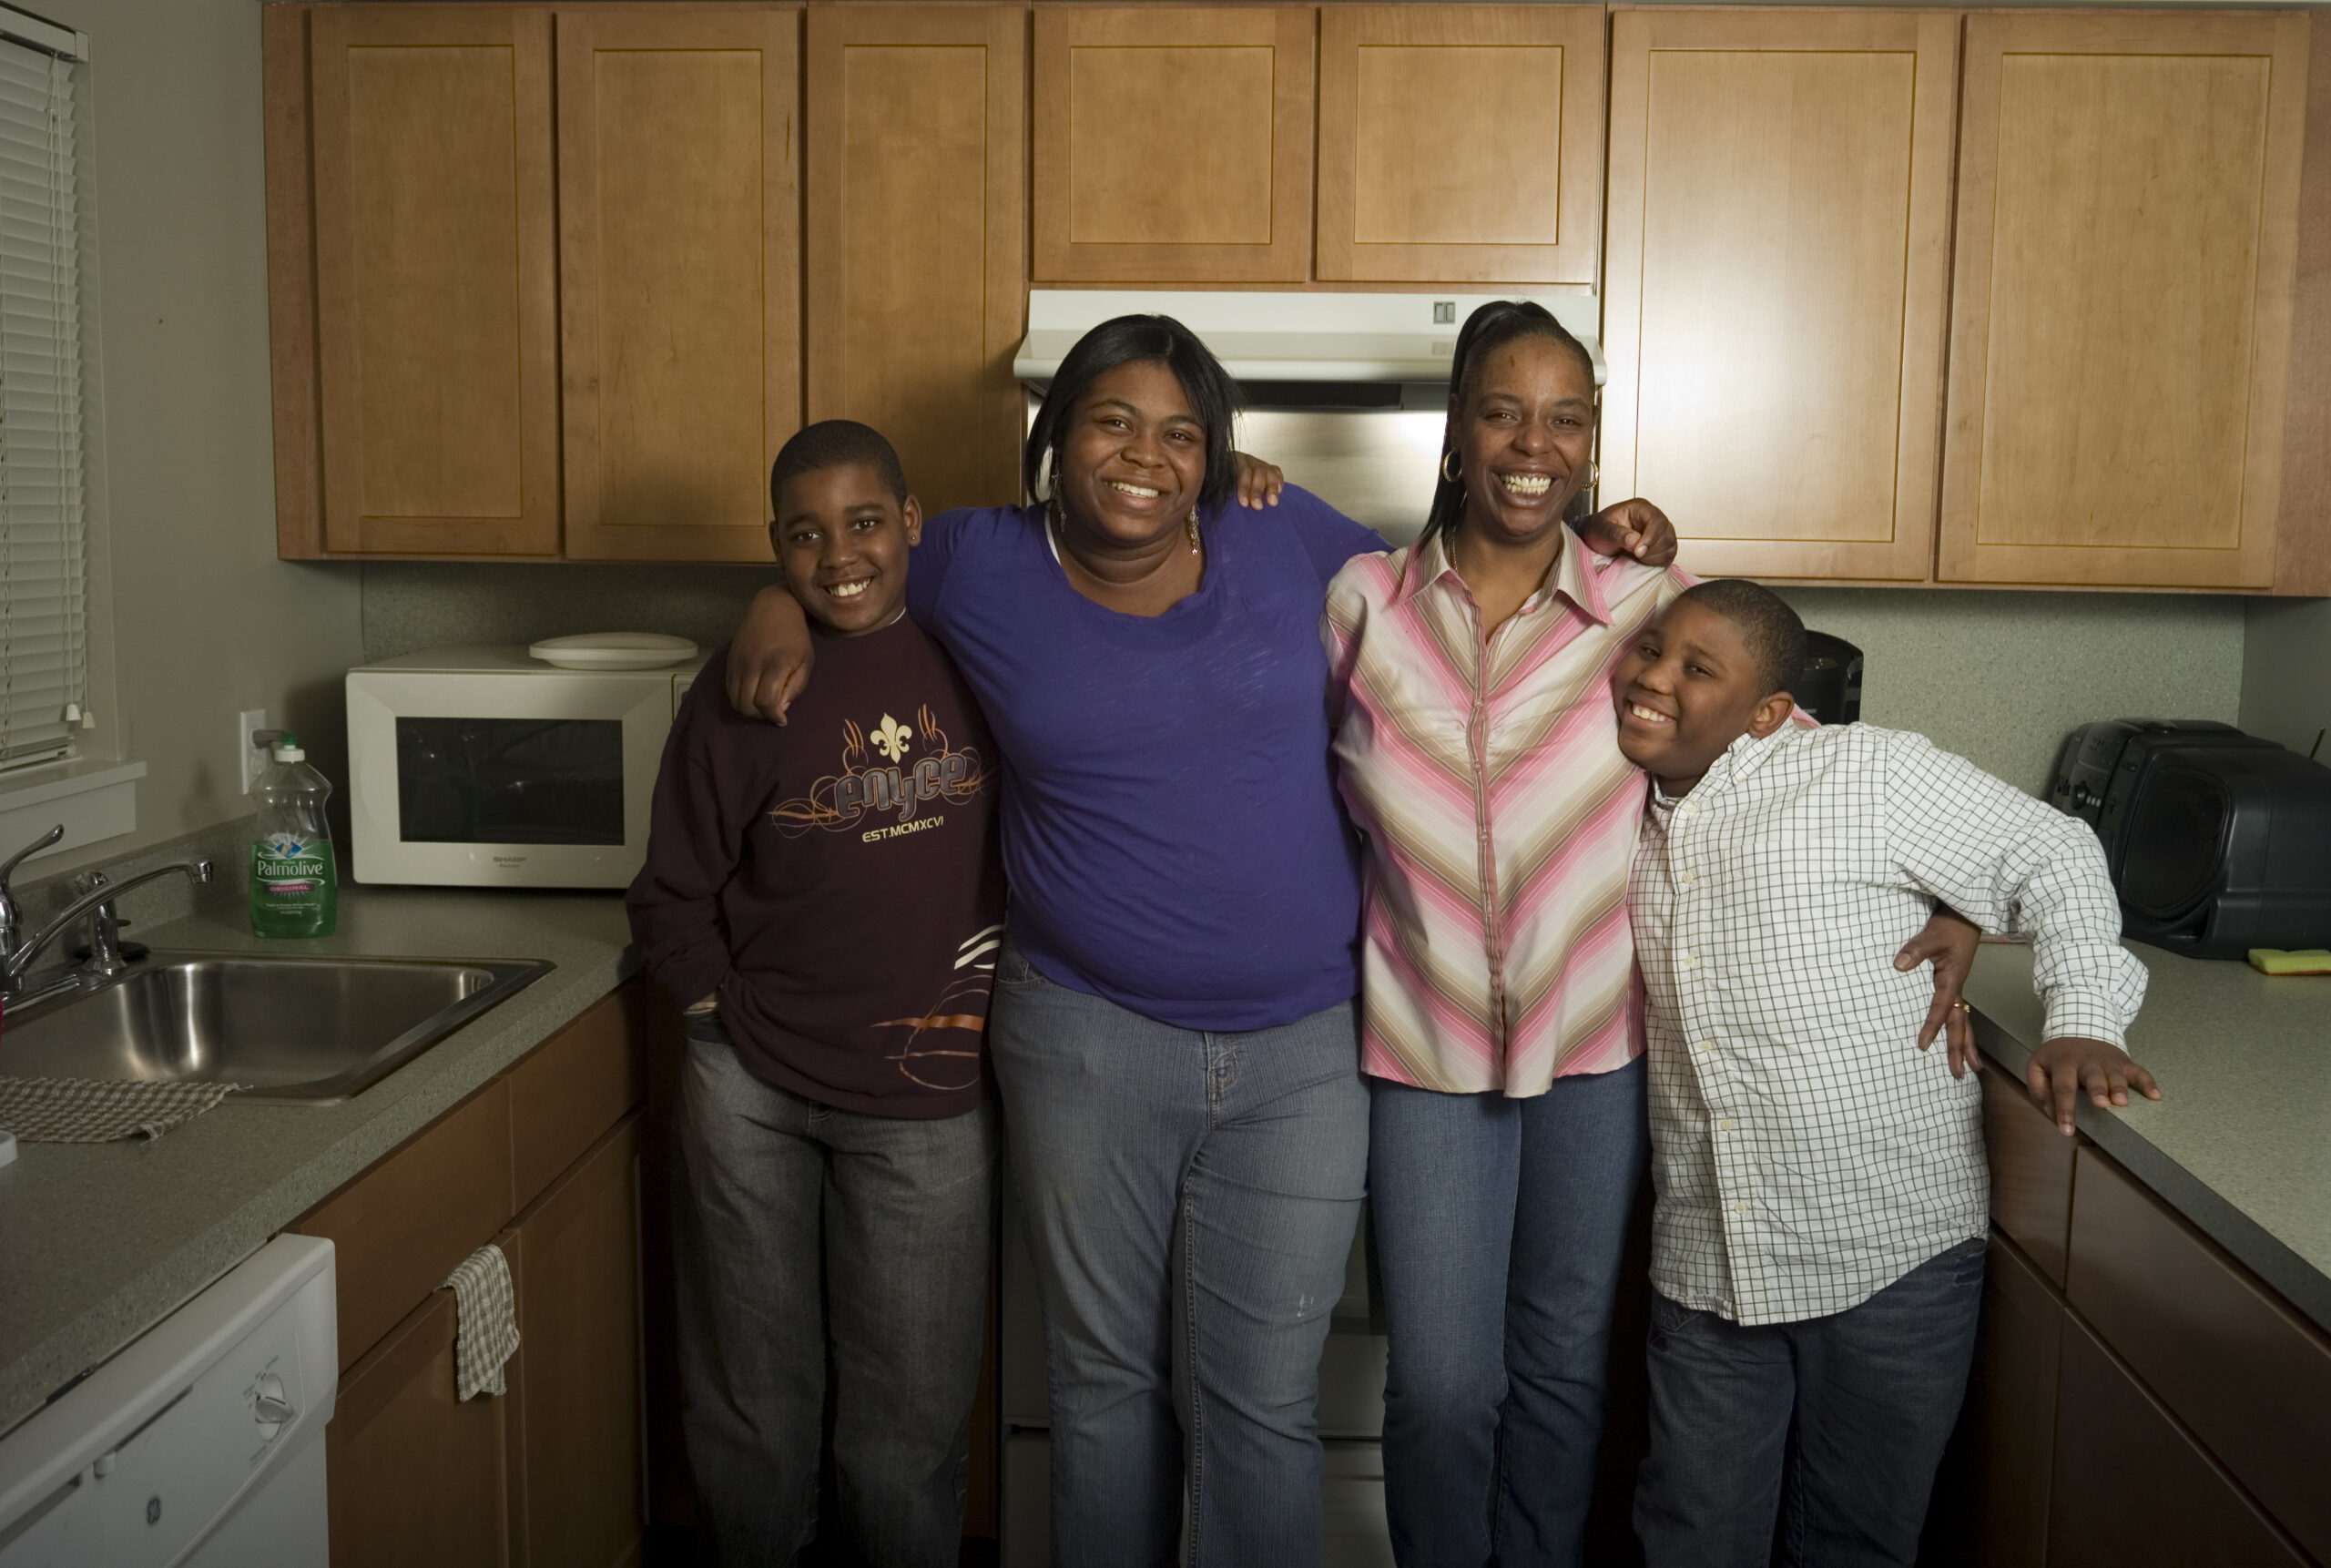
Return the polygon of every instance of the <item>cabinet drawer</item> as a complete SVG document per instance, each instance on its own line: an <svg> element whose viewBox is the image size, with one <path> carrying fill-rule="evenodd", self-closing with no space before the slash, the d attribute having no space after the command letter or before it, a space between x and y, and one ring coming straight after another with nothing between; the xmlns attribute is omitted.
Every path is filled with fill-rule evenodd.
<svg viewBox="0 0 2331 1568"><path fill-rule="evenodd" d="M2021 1080L1992 1064L1981 1075L1985 1132L1991 1181L1991 1214L1994 1223L2021 1247L2050 1282L2061 1289L2064 1281L2067 1238L2071 1206L2074 1140L2063 1136L2045 1113L2031 1102Z"/></svg>
<svg viewBox="0 0 2331 1568"><path fill-rule="evenodd" d="M2331 1491L2322 1481L2331 1464L2331 1343L2246 1271L2090 1146L2078 1155L2067 1294L2072 1304L2161 1400L2309 1553L2331 1558Z"/></svg>
<svg viewBox="0 0 2331 1568"><path fill-rule="evenodd" d="M2303 1568L2304 1559L2075 1318L2064 1324L2047 1562L2050 1568L2264 1568L2276 1563Z"/></svg>
<svg viewBox="0 0 2331 1568"><path fill-rule="evenodd" d="M330 1238L337 1248L339 1345L342 1370L351 1367L427 1297L472 1250L493 1237L513 1214L508 1082L498 1079L423 1132L414 1136L289 1227L292 1232Z"/></svg>
<svg viewBox="0 0 2331 1568"><path fill-rule="evenodd" d="M659 994L643 980L635 979L591 1007L519 1063L508 1074L515 1208L524 1208L645 1096L644 1051L646 1010L660 1003Z"/></svg>

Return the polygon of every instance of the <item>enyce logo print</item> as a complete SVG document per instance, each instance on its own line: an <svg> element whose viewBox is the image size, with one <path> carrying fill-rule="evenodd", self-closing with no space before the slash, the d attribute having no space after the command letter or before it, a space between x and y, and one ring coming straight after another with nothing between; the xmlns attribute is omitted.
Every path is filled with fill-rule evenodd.
<svg viewBox="0 0 2331 1568"><path fill-rule="evenodd" d="M790 837L814 830L842 830L859 825L870 813L891 816L895 821L867 832L867 839L894 836L943 821L943 816L915 820L919 809L933 800L962 802L978 794L987 781L982 760L975 748L953 749L929 705L922 705L910 727L886 712L869 732L853 721L845 721L840 773L818 779L807 795L781 801L770 809L771 820ZM869 747L886 765L869 766Z"/></svg>

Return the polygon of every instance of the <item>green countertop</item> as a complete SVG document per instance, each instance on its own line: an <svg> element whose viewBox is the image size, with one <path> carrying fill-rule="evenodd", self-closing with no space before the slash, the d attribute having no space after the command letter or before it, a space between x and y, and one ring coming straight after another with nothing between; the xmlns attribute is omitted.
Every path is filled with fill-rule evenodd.
<svg viewBox="0 0 2331 1568"><path fill-rule="evenodd" d="M2101 1112L2082 1098L2077 1127L2181 1214L2273 1286L2319 1327L2331 1333L2331 976L2266 978L2240 962L2194 960L2132 942L2152 979L2143 1008L2131 1033L2130 1054L2154 1074L2165 1098ZM1967 989L1984 1054L2019 1078L2042 1033L2042 1009L2031 988L2031 950L2021 945L1985 944Z"/></svg>
<svg viewBox="0 0 2331 1568"><path fill-rule="evenodd" d="M279 952L302 955L548 959L556 968L363 1093L334 1106L229 1100L209 1114L152 1143L21 1145L16 1162L0 1169L0 1432L39 1408L54 1391L115 1352L261 1246L276 1232L609 993L637 968L619 894L342 888L336 935L307 942L261 942L240 919L199 914L135 933L159 950Z"/></svg>

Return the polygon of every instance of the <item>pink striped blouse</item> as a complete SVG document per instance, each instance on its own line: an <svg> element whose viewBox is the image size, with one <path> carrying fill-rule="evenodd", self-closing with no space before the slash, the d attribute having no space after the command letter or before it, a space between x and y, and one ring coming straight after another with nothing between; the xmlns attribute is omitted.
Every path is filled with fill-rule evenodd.
<svg viewBox="0 0 2331 1568"><path fill-rule="evenodd" d="M1608 677L1636 636L1693 579L1627 559L1598 558L1570 539L1542 588L1486 637L1475 601L1437 539L1422 547L1353 558L1331 583L1323 629L1331 665L1331 713L1343 799L1369 841L1362 942L1363 1070L1379 1077L1443 1092L1539 1095L1558 1076L1616 1069L1644 1051L1641 996L1626 908L1627 879L1644 804L1644 777L1619 753Z"/></svg>

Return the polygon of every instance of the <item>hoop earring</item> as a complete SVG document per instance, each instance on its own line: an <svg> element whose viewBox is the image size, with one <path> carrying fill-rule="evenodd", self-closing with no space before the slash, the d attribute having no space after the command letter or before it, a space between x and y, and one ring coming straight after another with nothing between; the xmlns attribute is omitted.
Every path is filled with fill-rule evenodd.
<svg viewBox="0 0 2331 1568"><path fill-rule="evenodd" d="M1599 463L1591 463L1590 467L1589 490L1594 489L1599 486L1600 474Z"/></svg>
<svg viewBox="0 0 2331 1568"><path fill-rule="evenodd" d="M1453 484L1461 484L1461 473L1451 473L1451 469L1458 455L1453 448L1445 453L1440 467L1440 477L1447 483Z"/></svg>

